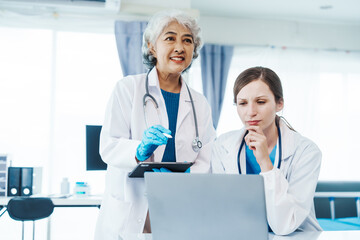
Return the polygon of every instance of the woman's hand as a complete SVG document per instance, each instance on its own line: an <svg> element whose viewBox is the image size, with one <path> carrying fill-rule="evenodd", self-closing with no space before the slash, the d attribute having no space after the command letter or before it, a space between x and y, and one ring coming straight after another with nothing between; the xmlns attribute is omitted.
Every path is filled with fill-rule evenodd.
<svg viewBox="0 0 360 240"><path fill-rule="evenodd" d="M168 138L162 133L165 133L171 135L171 131L167 129L160 125L154 125L156 126L152 126L144 131L143 137L141 142L137 149L136 154L136 159L140 161L143 161L147 159L151 156L158 146L167 144Z"/></svg>
<svg viewBox="0 0 360 240"><path fill-rule="evenodd" d="M248 133L245 137L245 141L246 143L253 152L256 159L261 168L261 172L266 172L272 170L273 166L273 165L269 157L267 139L262 130L259 126L249 126L248 128L247 126Z"/></svg>

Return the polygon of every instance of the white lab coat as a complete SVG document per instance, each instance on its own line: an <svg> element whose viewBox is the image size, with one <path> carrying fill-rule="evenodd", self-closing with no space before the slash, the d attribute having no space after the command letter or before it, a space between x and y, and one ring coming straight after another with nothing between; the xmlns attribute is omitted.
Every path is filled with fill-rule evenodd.
<svg viewBox="0 0 360 240"><path fill-rule="evenodd" d="M144 195L145 191L144 179L134 178L128 178L128 174L137 164L135 158L136 148L140 143L146 127L143 108L143 97L145 93L145 86L146 74L127 76L118 82L108 103L100 139L100 153L103 159L108 165L106 176L106 185L95 233L95 239L104 240L116 239L123 234L130 233L142 233L148 208L147 200ZM199 138L202 142L203 146L197 154L192 148L192 142L195 138L196 134L192 107L187 89L184 82L181 87L175 140L176 158L177 162L195 162L191 168L191 172L210 172L211 148L216 135L213 126L210 107L204 96L190 89L194 103L198 124ZM147 102L146 117L149 125L160 124L168 129L168 120L165 102L161 93L156 69L154 67L149 74L149 92L156 100L159 105L160 118L151 101ZM157 148L149 161L161 162L165 148L164 144Z"/></svg>
<svg viewBox="0 0 360 240"><path fill-rule="evenodd" d="M316 219L315 214L313 200L319 174L321 162L321 152L317 146L312 141L289 129L281 119L280 124L282 147L282 160L280 168L275 167L270 171L263 173L259 173L264 177L265 194L268 224L275 234L282 235L290 234L296 230L301 231L320 231L322 230ZM239 174L237 159L238 152L245 133L245 129L229 132L222 135L216 140L213 148L212 161L212 171L215 173ZM242 174L246 174L246 160L245 151L243 148L240 155L240 165ZM278 166L278 152L279 146L277 150L274 166Z"/></svg>

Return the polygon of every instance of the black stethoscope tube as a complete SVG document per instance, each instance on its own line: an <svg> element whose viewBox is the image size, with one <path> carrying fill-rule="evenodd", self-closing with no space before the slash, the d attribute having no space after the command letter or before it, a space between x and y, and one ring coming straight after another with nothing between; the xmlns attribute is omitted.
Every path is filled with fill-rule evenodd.
<svg viewBox="0 0 360 240"><path fill-rule="evenodd" d="M193 141L192 143L192 147L195 152L198 152L202 147L202 143L199 139L198 126L195 108L192 96L190 92L190 90L186 83L184 82L185 85L187 89L192 107L194 119L195 127L195 131L196 137ZM145 111L145 109L147 98L150 98L154 104L156 109L159 107L157 102L155 98L149 93L148 84L148 76L151 71L151 68L147 73L145 83L145 88L146 92L143 97L143 101L144 115L146 114ZM146 121L146 116L144 116L145 118Z"/></svg>
<svg viewBox="0 0 360 240"><path fill-rule="evenodd" d="M281 145L282 147L281 138L281 133L280 128L277 124L276 126L278 131L279 145L279 154L278 167L276 168L280 169L281 163L282 148ZM239 149L237 157L238 161L236 162L238 162L238 166L239 174L241 174L240 160L240 156L241 150L243 147L245 143L245 140L244 139L247 133L248 132L246 132L243 139Z"/></svg>

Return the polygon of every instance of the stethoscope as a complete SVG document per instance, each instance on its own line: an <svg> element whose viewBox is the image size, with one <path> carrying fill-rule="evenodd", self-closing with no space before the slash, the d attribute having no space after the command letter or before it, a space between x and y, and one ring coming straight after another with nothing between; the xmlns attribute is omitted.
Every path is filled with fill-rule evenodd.
<svg viewBox="0 0 360 240"><path fill-rule="evenodd" d="M276 125L278 133L278 143L279 149L278 153L279 155L278 164L277 168L280 169L281 163L282 150L281 137L280 127L279 127L277 123ZM246 132L243 139L239 149L237 158L238 160L238 166L239 174L241 174L240 159L240 154L243 147L245 143L245 137L247 133L248 132Z"/></svg>
<svg viewBox="0 0 360 240"><path fill-rule="evenodd" d="M198 152L202 147L202 143L199 139L198 127L196 114L192 96L189 88L185 82L184 80L183 82L187 89L192 107L194 120L195 126L196 137L195 138L192 142L192 149L196 152ZM146 116L146 105L148 100L150 100L153 104L157 111L158 116L160 116L160 113L158 104L155 98L149 93L148 84L148 76L151 70L151 69L147 72L145 84L145 88L146 92L143 97L143 106L145 122L146 126L149 127L148 124Z"/></svg>

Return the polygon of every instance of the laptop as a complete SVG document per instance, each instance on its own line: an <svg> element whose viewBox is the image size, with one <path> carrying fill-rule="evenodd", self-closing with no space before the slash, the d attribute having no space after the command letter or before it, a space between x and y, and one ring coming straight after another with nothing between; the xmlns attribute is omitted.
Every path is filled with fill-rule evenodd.
<svg viewBox="0 0 360 240"><path fill-rule="evenodd" d="M268 230L265 201L264 184L262 176L258 175L203 174L165 173L150 173L145 173L146 192L149 205L149 213L153 240L217 240L221 239L232 240L248 239L257 240L268 240Z"/></svg>

